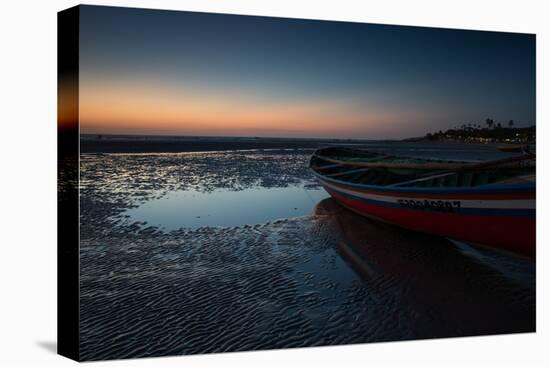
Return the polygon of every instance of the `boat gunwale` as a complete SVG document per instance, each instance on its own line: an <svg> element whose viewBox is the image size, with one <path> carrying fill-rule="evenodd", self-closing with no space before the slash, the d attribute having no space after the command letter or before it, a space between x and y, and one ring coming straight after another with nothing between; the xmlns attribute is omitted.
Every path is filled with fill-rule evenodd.
<svg viewBox="0 0 550 367"><path fill-rule="evenodd" d="M499 160L489 161L447 161L428 158L417 158L405 156L388 156L386 157L395 158L417 160L424 161L428 163L390 163L372 162L350 161L341 160L317 154L318 150L312 154L311 158L316 158L331 163L339 164L343 166L350 166L376 168L412 169L433 170L440 170L459 171L485 169L488 166L496 164L504 164L527 160L535 159L535 156L532 154L520 156L513 156Z"/></svg>
<svg viewBox="0 0 550 367"><path fill-rule="evenodd" d="M357 149L355 150L347 148L338 148L347 151L355 151L365 153L370 153L379 155L381 159L386 159L395 158L409 160L415 160L435 163L459 165L460 164L473 164L485 162L483 160L469 159L443 159L410 155L402 155L390 154L373 150L365 150ZM336 161L336 159L318 154L318 152L328 149L333 149L337 147L327 147L315 150L312 156L324 160L328 162L332 161ZM355 163L363 163L360 161L351 161L344 163L347 164L352 165ZM369 161L364 163L370 163ZM377 161L372 163L378 163ZM343 162L338 164L344 164Z"/></svg>
<svg viewBox="0 0 550 367"><path fill-rule="evenodd" d="M456 194L461 194L494 193L536 192L536 182L514 183L497 183L468 187L436 187L412 187L386 186L362 184L330 178L317 173L314 169L310 168L311 172L319 179L346 186L375 191L393 192L418 193Z"/></svg>

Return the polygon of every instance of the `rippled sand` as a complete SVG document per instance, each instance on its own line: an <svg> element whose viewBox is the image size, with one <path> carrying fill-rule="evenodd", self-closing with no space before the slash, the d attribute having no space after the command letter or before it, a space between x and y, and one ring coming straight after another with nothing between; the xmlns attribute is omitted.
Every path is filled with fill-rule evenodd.
<svg viewBox="0 0 550 367"><path fill-rule="evenodd" d="M315 184L306 169L308 152L272 152L169 154L165 155L86 155L81 162L81 356L85 360L90 360L251 350L531 331L535 329L534 264L529 261L405 231L370 221L340 208L330 199L323 201L311 216L279 220L259 225L227 228L206 228L165 232L144 223L133 223L121 214L128 208L176 189L212 190L220 187L238 190L249 186L279 187L305 181Z"/></svg>

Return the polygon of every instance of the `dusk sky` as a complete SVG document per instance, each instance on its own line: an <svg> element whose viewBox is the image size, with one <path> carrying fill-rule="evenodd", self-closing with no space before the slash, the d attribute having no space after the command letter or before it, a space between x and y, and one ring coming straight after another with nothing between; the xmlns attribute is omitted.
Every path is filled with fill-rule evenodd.
<svg viewBox="0 0 550 367"><path fill-rule="evenodd" d="M487 117L504 124L512 118L518 126L535 125L535 35L468 31L290 19L104 7L81 6L80 59L80 123L81 133L309 137L364 138L370 139L411 137L468 123L482 124Z"/></svg>

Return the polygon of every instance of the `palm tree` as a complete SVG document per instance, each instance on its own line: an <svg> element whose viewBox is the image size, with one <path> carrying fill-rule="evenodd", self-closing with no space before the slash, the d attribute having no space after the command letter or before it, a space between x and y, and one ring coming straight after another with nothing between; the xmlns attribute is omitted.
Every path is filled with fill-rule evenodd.
<svg viewBox="0 0 550 367"><path fill-rule="evenodd" d="M514 125L514 122L515 121L511 120L508 122L508 125L511 129Z"/></svg>
<svg viewBox="0 0 550 367"><path fill-rule="evenodd" d="M492 119L488 118L487 118L485 122L489 129L492 128L493 124L494 126L494 121Z"/></svg>

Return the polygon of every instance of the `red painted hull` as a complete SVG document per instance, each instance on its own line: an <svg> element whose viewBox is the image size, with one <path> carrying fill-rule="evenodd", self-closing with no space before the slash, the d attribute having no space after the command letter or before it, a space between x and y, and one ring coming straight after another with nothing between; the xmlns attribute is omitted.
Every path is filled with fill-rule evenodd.
<svg viewBox="0 0 550 367"><path fill-rule="evenodd" d="M339 202L345 206L363 215L409 229L480 244L528 256L535 257L536 231L536 221L534 217L520 216L502 216L464 215L457 213L448 213L425 211L406 208L390 208L357 200L329 189L330 194Z"/></svg>

